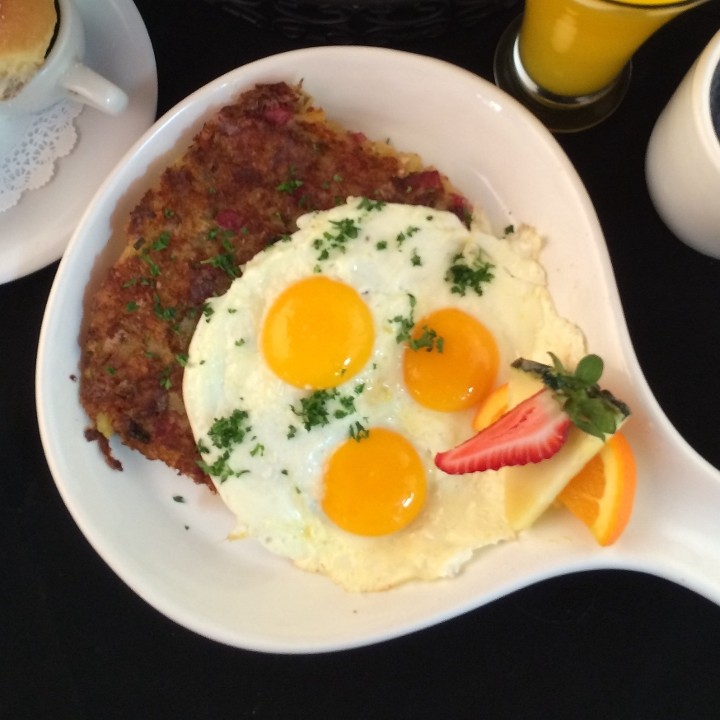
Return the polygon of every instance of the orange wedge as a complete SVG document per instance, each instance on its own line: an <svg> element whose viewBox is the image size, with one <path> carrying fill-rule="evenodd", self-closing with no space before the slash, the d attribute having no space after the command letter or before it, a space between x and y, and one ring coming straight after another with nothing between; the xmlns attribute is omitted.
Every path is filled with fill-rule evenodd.
<svg viewBox="0 0 720 720"><path fill-rule="evenodd" d="M636 465L631 446L621 432L616 432L603 446L602 448L565 487L558 495L558 500L588 527L599 544L605 546L614 543L624 530L630 518L634 500L636 485Z"/></svg>
<svg viewBox="0 0 720 720"><path fill-rule="evenodd" d="M508 410L508 384L503 384L491 392L479 406L472 423L473 429L477 432L484 429L499 419Z"/></svg>

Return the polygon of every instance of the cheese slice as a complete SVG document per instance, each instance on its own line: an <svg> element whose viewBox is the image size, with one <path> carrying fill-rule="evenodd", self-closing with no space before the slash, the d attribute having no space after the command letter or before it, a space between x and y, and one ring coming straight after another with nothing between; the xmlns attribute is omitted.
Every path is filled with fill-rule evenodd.
<svg viewBox="0 0 720 720"><path fill-rule="evenodd" d="M505 482L505 502L507 519L511 527L517 532L530 526L545 512L568 482L573 478L602 447L604 442L572 425L566 443L554 456L541 462L520 466L505 467L500 470ZM508 406L513 407L543 388L542 382L531 374L513 368L508 386Z"/></svg>

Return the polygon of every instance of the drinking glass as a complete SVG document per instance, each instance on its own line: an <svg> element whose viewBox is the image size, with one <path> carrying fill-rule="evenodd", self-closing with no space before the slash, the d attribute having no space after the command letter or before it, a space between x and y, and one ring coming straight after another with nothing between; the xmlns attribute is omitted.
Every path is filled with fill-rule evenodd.
<svg viewBox="0 0 720 720"><path fill-rule="evenodd" d="M688 0L684 2L665 0L526 0L524 13L511 24L501 39L496 51L494 68L496 83L528 108L552 131L563 132L582 130L599 123L615 110L623 98L629 84L632 54L659 28L674 17L709 0Z"/></svg>

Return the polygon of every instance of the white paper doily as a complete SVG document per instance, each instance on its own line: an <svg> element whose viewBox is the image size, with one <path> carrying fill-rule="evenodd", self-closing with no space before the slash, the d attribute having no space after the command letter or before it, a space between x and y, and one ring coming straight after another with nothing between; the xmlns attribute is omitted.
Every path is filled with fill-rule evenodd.
<svg viewBox="0 0 720 720"><path fill-rule="evenodd" d="M42 187L52 178L57 160L71 152L77 141L77 133L73 123L83 109L83 104L70 100L64 100L43 111L29 116L6 118L0 117L0 212L4 212L18 203L24 192Z"/></svg>

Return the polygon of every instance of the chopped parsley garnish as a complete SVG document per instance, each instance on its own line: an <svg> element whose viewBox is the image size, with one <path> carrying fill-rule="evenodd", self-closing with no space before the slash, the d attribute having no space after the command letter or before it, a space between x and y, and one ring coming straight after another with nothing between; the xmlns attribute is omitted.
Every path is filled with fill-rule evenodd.
<svg viewBox="0 0 720 720"><path fill-rule="evenodd" d="M136 249L140 251L139 254L140 259L147 265L151 278L158 278L161 274L161 269L159 264L149 255L153 251L162 251L168 248L172 238L171 233L167 231L163 231L146 247L144 238L140 238L135 245ZM146 279L141 279L135 278L124 283L124 287L128 287L139 282L146 285L151 283Z"/></svg>
<svg viewBox="0 0 720 720"><path fill-rule="evenodd" d="M171 236L170 232L166 231L160 233L151 244L150 249L153 250L163 250L167 248L170 244Z"/></svg>
<svg viewBox="0 0 720 720"><path fill-rule="evenodd" d="M361 394L366 387L362 382L353 387L353 394L342 394L337 388L317 390L312 392L309 396L301 398L299 406L295 405L290 405L292 412L301 420L305 430L309 431L314 427L324 426L330 423L331 419L342 419L356 413L355 397ZM292 439L296 434L296 426L290 425L287 437Z"/></svg>
<svg viewBox="0 0 720 720"><path fill-rule="evenodd" d="M331 250L338 250L344 253L346 250L346 246L349 241L358 237L360 229L353 218L344 218L336 221L330 221L330 225L333 227L334 231L326 231L321 237L317 238L313 241L313 247L318 251L317 260L322 261L329 259Z"/></svg>
<svg viewBox="0 0 720 720"><path fill-rule="evenodd" d="M250 472L247 469L235 470L230 466L228 461L230 456L230 451L226 449L211 465L203 461L198 461L199 467L205 472L217 478L221 484L231 477L239 477Z"/></svg>
<svg viewBox="0 0 720 720"><path fill-rule="evenodd" d="M219 449L226 449L243 442L247 434L251 429L248 412L240 409L235 409L230 416L216 419L208 432L208 436L215 447Z"/></svg>
<svg viewBox="0 0 720 720"><path fill-rule="evenodd" d="M355 221L351 218L345 218L338 221L331 221L331 225L337 228L338 231L335 238L342 243L348 239L353 239L357 237L359 229L355 224Z"/></svg>
<svg viewBox="0 0 720 720"><path fill-rule="evenodd" d="M202 305L202 310L204 317L205 315L206 322L210 322L210 320L215 311L210 303L207 302Z"/></svg>
<svg viewBox="0 0 720 720"><path fill-rule="evenodd" d="M151 277L157 277L161 274L161 270L159 265L145 252L141 255L142 259L148 266L150 273Z"/></svg>
<svg viewBox="0 0 720 720"><path fill-rule="evenodd" d="M172 387L172 382L171 377L172 369L171 367L167 367L163 369L160 378L160 385L166 390L170 390Z"/></svg>
<svg viewBox="0 0 720 720"><path fill-rule="evenodd" d="M396 336L396 341L399 343L405 342L409 340L411 336L411 332L415 324L414 315L414 311L417 301L415 296L409 293L408 292L408 297L410 308L409 314L406 316L397 315L389 320L398 326L398 330Z"/></svg>
<svg viewBox="0 0 720 720"><path fill-rule="evenodd" d="M300 406L291 405L291 410L302 420L304 428L308 431L317 426L323 426L328 424L330 420L330 414L328 408L328 403L335 397L336 390L319 390L313 392L311 395L300 400Z"/></svg>
<svg viewBox="0 0 720 720"><path fill-rule="evenodd" d="M415 338L411 337L408 341L408 347L412 350L416 351L424 349L428 352L435 350L442 354L444 347L444 340L434 329L430 328L426 325L422 325L422 334Z"/></svg>
<svg viewBox="0 0 720 720"><path fill-rule="evenodd" d="M287 179L276 186L276 190L279 192L291 194L303 186L303 181L297 178L295 172L295 168L291 167L290 166Z"/></svg>
<svg viewBox="0 0 720 720"><path fill-rule="evenodd" d="M176 318L177 312L175 308L168 306L167 307L163 305L159 296L156 292L153 296L153 312L158 318L164 321L171 321Z"/></svg>
<svg viewBox="0 0 720 720"><path fill-rule="evenodd" d="M287 180L280 183L275 187L277 191L287 193L291 193L303 186L303 181L296 178L291 178Z"/></svg>
<svg viewBox="0 0 720 720"><path fill-rule="evenodd" d="M349 437L357 441L358 442L369 437L370 433L370 430L357 420L356 422L351 425L349 429Z"/></svg>
<svg viewBox="0 0 720 720"><path fill-rule="evenodd" d="M379 200L373 200L366 197L362 197L359 201L358 208L369 211L378 210L384 208L387 203L383 201Z"/></svg>
<svg viewBox="0 0 720 720"><path fill-rule="evenodd" d="M399 247L409 238L416 234L420 229L419 227L415 226L408 226L405 230L401 232L397 235L396 240Z"/></svg>
<svg viewBox="0 0 720 720"><path fill-rule="evenodd" d="M201 261L201 264L209 265L217 268L223 271L232 279L238 278L238 270L235 258L235 250L234 246L226 236L222 241L222 246L224 251L214 256Z"/></svg>
<svg viewBox="0 0 720 720"><path fill-rule="evenodd" d="M423 325L421 334L417 337L413 338L412 331L415 326L414 311L417 301L414 295L408 293L410 309L408 316L399 315L391 318L390 322L394 323L398 326L398 330L396 334L396 342L401 343L406 342L410 350L417 351L423 348L429 352L435 350L441 353L443 352L444 342L443 338L437 334L437 332L426 325Z"/></svg>
<svg viewBox="0 0 720 720"><path fill-rule="evenodd" d="M235 409L229 416L215 419L208 432L207 436L213 447L223 451L211 464L202 460L198 462L202 470L215 477L222 483L230 477L238 477L250 471L246 469L237 470L230 467L229 460L233 448L243 442L252 429L249 423L249 416L246 410ZM202 454L206 454L211 451L201 440L197 445L198 451ZM263 446L258 443L251 452L251 456L260 453Z"/></svg>
<svg viewBox="0 0 720 720"><path fill-rule="evenodd" d="M451 292L465 297L468 290L472 290L480 297L483 293L483 284L491 281L494 276L492 272L494 267L490 262L483 260L480 255L470 260L460 252L452 258L452 262L445 276L445 280L451 284Z"/></svg>

